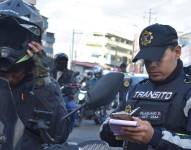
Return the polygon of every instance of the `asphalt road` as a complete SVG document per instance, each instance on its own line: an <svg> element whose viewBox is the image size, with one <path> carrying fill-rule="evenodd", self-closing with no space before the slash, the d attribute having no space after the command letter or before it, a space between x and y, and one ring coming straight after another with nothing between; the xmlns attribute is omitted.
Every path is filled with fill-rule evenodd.
<svg viewBox="0 0 191 150"><path fill-rule="evenodd" d="M99 135L99 130L100 126L99 125L95 125L94 121L92 120L84 120L81 124L81 126L79 127L74 128L72 132L69 137L68 142L77 143L83 142L89 140L100 140ZM122 148L111 148L111 150L122 150Z"/></svg>

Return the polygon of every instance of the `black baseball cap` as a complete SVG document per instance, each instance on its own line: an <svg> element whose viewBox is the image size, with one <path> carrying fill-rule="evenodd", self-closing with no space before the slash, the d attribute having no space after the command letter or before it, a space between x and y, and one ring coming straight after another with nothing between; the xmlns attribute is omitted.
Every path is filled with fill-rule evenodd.
<svg viewBox="0 0 191 150"><path fill-rule="evenodd" d="M155 61L160 60L164 53L167 48L172 45L173 46L178 45L178 38L176 30L172 27L168 25L164 25L160 24L156 23L158 24L154 24L147 27L142 31L140 36L139 41L140 50L135 57L134 56L133 62L135 62L140 59L151 61Z"/></svg>

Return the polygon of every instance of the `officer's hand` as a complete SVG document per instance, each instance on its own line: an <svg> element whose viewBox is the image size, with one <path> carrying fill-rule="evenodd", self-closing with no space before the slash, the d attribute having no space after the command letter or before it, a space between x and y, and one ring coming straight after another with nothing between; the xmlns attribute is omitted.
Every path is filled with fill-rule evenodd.
<svg viewBox="0 0 191 150"><path fill-rule="evenodd" d="M133 117L134 120L138 122L138 127L123 127L122 126L121 131L123 134L124 135L120 137L124 140L125 140L136 143L147 144L149 143L152 138L153 134L154 134L154 130L150 123L148 121L144 121L138 118Z"/></svg>

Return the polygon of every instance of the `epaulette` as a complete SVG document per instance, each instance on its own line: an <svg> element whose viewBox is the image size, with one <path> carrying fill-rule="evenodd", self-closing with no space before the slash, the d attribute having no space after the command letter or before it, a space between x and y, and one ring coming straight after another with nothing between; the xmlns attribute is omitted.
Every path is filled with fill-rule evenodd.
<svg viewBox="0 0 191 150"><path fill-rule="evenodd" d="M187 74L185 74L185 77L184 82L187 83L191 83L191 75Z"/></svg>
<svg viewBox="0 0 191 150"><path fill-rule="evenodd" d="M145 85L143 84L148 84L149 83L149 79L145 79L141 81L137 84Z"/></svg>

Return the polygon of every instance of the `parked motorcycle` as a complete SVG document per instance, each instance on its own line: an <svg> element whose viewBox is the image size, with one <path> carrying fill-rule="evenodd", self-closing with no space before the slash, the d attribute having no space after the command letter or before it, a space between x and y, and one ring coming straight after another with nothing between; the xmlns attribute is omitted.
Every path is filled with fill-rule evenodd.
<svg viewBox="0 0 191 150"><path fill-rule="evenodd" d="M80 122L82 119L95 120L93 121L97 124L102 124L106 118L107 116L107 111L105 106L101 106L101 107L95 109L91 109L87 107L84 107L84 108L80 110L80 118L81 116ZM81 89L79 92L78 97L78 102L80 105L84 103L88 100L88 92L85 90Z"/></svg>
<svg viewBox="0 0 191 150"><path fill-rule="evenodd" d="M1 79L0 80L1 94L5 97L1 99L0 98L1 103L0 112L1 117L0 118L0 131L1 135L0 144L0 149L3 150L20 150L16 147L17 143L19 145L20 140L19 140L23 132L19 130L21 127L18 123L19 118L16 111L15 106L15 104L11 94L10 88L7 82ZM88 100L79 107L72 111L66 115L60 120L61 122L75 113L79 110L85 107L92 108L98 108L98 107L106 105L110 103L111 97L113 98L119 90L121 87L123 79L123 74L117 73L112 73L107 75L101 79L100 79L93 90L89 91L88 92ZM77 149L74 148L76 147L71 148L70 145L65 144L63 145L66 147L61 147L61 149L57 149L56 145L57 146L61 146L64 144L57 145L58 141L48 133L49 127L49 116L53 114L50 112L39 110L34 110L37 115L33 120L29 120L34 123L35 127L35 129L39 130L48 143L52 143L55 145L48 145L46 150L79 150L84 148L84 150L88 149L89 150L93 149L96 150L93 145L98 146L103 144L95 144L95 142L88 144L88 140L85 144L82 143L78 145L76 145ZM6 132L2 129L7 128ZM104 148L102 149L106 150L108 149ZM13 145L13 143L16 144L16 145ZM105 101L102 100L105 99ZM19 127L18 129L17 126ZM14 136L17 135L16 137ZM99 150L101 149L100 147Z"/></svg>

